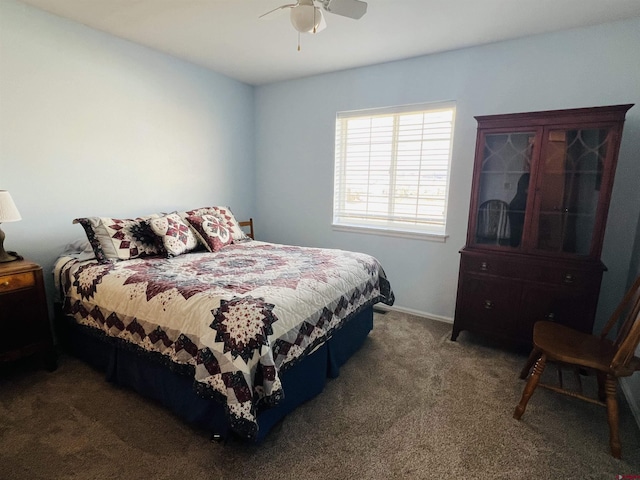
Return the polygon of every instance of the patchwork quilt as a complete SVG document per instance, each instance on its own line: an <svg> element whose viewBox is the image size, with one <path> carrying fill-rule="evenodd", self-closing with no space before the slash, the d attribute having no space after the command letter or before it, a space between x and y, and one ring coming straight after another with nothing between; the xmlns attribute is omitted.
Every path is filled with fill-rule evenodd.
<svg viewBox="0 0 640 480"><path fill-rule="evenodd" d="M381 265L370 255L339 250L280 245L256 241L228 245L215 252L191 253L171 258L147 257L100 265L95 261L61 257L56 264L56 273L64 298L63 311L93 332L138 351L161 359L174 368L185 370L194 375L194 387L198 392L223 402L232 430L248 439L256 438L257 430L257 412L260 407L278 404L284 394L280 379L281 373L325 341L351 317L370 305L380 302L393 305L394 296Z"/></svg>

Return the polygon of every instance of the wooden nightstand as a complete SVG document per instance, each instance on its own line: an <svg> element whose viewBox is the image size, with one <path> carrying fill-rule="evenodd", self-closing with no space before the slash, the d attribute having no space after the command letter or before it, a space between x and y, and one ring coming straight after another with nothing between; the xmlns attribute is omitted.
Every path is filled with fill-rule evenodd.
<svg viewBox="0 0 640 480"><path fill-rule="evenodd" d="M24 357L37 354L41 355L48 370L54 370L57 365L56 355L53 343L43 278L42 268L35 263L25 260L19 260L0 264L0 361L11 361Z"/></svg>

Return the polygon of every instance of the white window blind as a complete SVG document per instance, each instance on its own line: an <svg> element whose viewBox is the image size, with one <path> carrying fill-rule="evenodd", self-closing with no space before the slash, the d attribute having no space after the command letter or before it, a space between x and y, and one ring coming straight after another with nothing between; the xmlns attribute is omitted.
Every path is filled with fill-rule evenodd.
<svg viewBox="0 0 640 480"><path fill-rule="evenodd" d="M446 217L446 207L455 107L451 103L444 105L413 105L371 110L338 113L336 123L334 214L333 222L335 226L372 228L392 231L441 235L445 235Z"/></svg>

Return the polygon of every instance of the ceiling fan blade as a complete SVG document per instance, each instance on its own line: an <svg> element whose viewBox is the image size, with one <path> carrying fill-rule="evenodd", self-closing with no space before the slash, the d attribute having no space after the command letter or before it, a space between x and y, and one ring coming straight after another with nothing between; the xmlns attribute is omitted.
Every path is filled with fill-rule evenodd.
<svg viewBox="0 0 640 480"><path fill-rule="evenodd" d="M261 18L266 16L279 10L287 8L292 8L297 6L299 4L297 3L293 4L291 4L283 5L267 12L259 16L258 18Z"/></svg>
<svg viewBox="0 0 640 480"><path fill-rule="evenodd" d="M355 19L361 18L367 12L367 3L359 0L320 0L325 10L331 13Z"/></svg>

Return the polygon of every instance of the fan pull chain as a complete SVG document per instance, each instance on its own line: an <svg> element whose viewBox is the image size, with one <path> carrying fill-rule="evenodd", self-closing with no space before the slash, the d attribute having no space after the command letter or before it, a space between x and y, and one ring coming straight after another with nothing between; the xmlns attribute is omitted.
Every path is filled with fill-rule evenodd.
<svg viewBox="0 0 640 480"><path fill-rule="evenodd" d="M300 38L300 32L298 32L298 42L297 51L301 51Z"/></svg>
<svg viewBox="0 0 640 480"><path fill-rule="evenodd" d="M318 23L317 21L316 14L318 11L317 7L314 7L313 12L313 24L314 22L313 32L311 33L316 34L317 32L317 27Z"/></svg>

